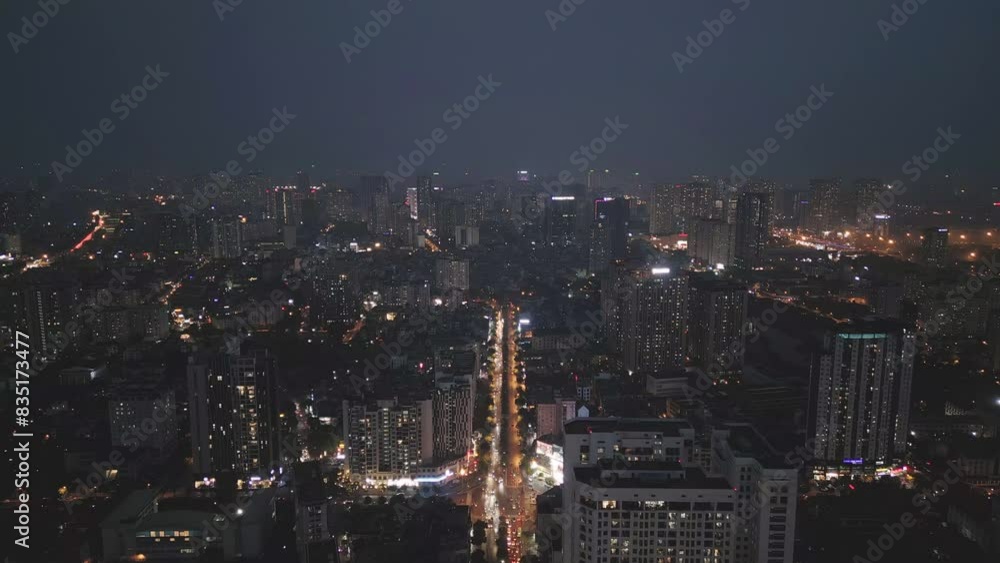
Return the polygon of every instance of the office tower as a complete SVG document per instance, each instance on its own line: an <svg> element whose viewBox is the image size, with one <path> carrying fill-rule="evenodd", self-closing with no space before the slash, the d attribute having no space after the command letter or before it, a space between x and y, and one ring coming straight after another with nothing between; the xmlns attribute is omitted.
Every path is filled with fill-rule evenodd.
<svg viewBox="0 0 1000 563"><path fill-rule="evenodd" d="M736 489L737 507L734 524L735 532L734 562L792 563L794 552L798 487L798 468L788 466L784 455L771 446L757 430L748 424L724 424L712 430L711 437L711 474L723 476Z"/></svg>
<svg viewBox="0 0 1000 563"><path fill-rule="evenodd" d="M746 323L749 294L745 285L712 277L695 277L691 280L689 308L690 320L690 349L699 364L712 379L725 378L738 375L742 372Z"/></svg>
<svg viewBox="0 0 1000 563"><path fill-rule="evenodd" d="M568 246L574 243L576 239L576 234L578 203L576 196L551 196L545 203L545 228L546 238L549 243L559 246Z"/></svg>
<svg viewBox="0 0 1000 563"><path fill-rule="evenodd" d="M623 326L623 349L626 368L638 372L656 372L672 368L683 367L685 355L685 334L687 319L688 295L688 276L686 272L673 272L668 268L654 268L646 272L636 272L629 279L624 303Z"/></svg>
<svg viewBox="0 0 1000 563"><path fill-rule="evenodd" d="M243 219L236 217L214 217L211 222L212 236L212 257L215 259L235 259L241 257L243 245L242 232Z"/></svg>
<svg viewBox="0 0 1000 563"><path fill-rule="evenodd" d="M435 461L442 462L466 456L473 449L473 413L475 401L475 386L476 374L448 375L435 377L435 387L432 397L433 423L433 456Z"/></svg>
<svg viewBox="0 0 1000 563"><path fill-rule="evenodd" d="M933 227L922 230L921 256L926 264L942 267L949 263L948 245L949 239L949 229L942 227Z"/></svg>
<svg viewBox="0 0 1000 563"><path fill-rule="evenodd" d="M109 388L108 400L111 446L132 452L142 450L150 453L157 459L163 459L173 453L177 444L177 422L174 390L168 386L160 376L132 379L116 383Z"/></svg>
<svg viewBox="0 0 1000 563"><path fill-rule="evenodd" d="M762 266L764 250L770 235L768 228L771 212L768 206L767 195L758 193L744 193L739 196L737 207L737 218L735 226L734 262L736 267L743 270L753 270Z"/></svg>
<svg viewBox="0 0 1000 563"><path fill-rule="evenodd" d="M343 402L343 429L346 445L346 463L351 479L357 482L385 485L401 480L411 479L420 467L431 463L433 454L433 408L431 399L419 399L403 400L393 398L367 403L353 403L347 400Z"/></svg>
<svg viewBox="0 0 1000 563"><path fill-rule="evenodd" d="M188 388L194 471L199 474L213 475L223 471L232 471L237 477L245 478L268 471L280 460L276 390L276 361L265 349L241 355L222 354L197 362L193 358L188 365Z"/></svg>
<svg viewBox="0 0 1000 563"><path fill-rule="evenodd" d="M905 453L907 439L915 340L914 333L885 321L839 328L826 336L823 347L813 367L812 383L814 387L813 425L818 459L839 463L843 460L863 460L867 463L889 462Z"/></svg>
<svg viewBox="0 0 1000 563"><path fill-rule="evenodd" d="M832 231L840 226L841 178L831 178L829 179L810 179L811 197L811 202L809 206L809 219L807 227L817 232Z"/></svg>
<svg viewBox="0 0 1000 563"><path fill-rule="evenodd" d="M27 333L33 356L37 354L44 359L52 359L75 340L79 334L78 319L78 307L81 289L79 284L50 271L30 272L10 289L13 305L11 321L11 335L15 330Z"/></svg>
<svg viewBox="0 0 1000 563"><path fill-rule="evenodd" d="M364 218L370 233L378 235L384 234L390 230L391 213L389 201L389 187L388 180L382 176L361 176L361 192L364 210Z"/></svg>
<svg viewBox="0 0 1000 563"><path fill-rule="evenodd" d="M648 562L669 561L734 561L736 493L725 478L709 476L689 462L695 433L685 421L652 419L583 419L572 420L565 425L563 507L569 526L559 531L562 561L568 563L618 561Z"/></svg>
<svg viewBox="0 0 1000 563"><path fill-rule="evenodd" d="M886 188L882 181L877 179L859 179L855 181L855 224L859 229L868 230L872 230L875 220L875 216L886 211L878 208L879 197Z"/></svg>
<svg viewBox="0 0 1000 563"><path fill-rule="evenodd" d="M456 226L454 236L455 242L455 246L460 249L464 249L474 247L479 245L479 227L471 226Z"/></svg>
<svg viewBox="0 0 1000 563"><path fill-rule="evenodd" d="M470 287L469 280L469 261L465 259L451 258L443 258L437 260L435 264L435 276L436 286L438 290L443 292L455 289L463 291L468 291Z"/></svg>
<svg viewBox="0 0 1000 563"><path fill-rule="evenodd" d="M591 228L590 273L597 274L605 271L611 261L625 258L628 250L628 234L627 230L628 202L623 198L603 198L595 201L593 210L594 218Z"/></svg>
<svg viewBox="0 0 1000 563"><path fill-rule="evenodd" d="M689 239L688 253L698 261L711 267L723 266L724 268L733 266L734 234L735 230L733 225L720 220L708 219L699 219L694 222Z"/></svg>

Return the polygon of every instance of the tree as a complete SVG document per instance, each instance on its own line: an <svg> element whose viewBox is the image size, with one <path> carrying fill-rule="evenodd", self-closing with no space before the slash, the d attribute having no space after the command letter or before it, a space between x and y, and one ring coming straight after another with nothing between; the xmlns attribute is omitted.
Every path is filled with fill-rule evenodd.
<svg viewBox="0 0 1000 563"><path fill-rule="evenodd" d="M474 545L481 546L487 542L487 525L484 521L480 520L475 522L473 529L472 542Z"/></svg>

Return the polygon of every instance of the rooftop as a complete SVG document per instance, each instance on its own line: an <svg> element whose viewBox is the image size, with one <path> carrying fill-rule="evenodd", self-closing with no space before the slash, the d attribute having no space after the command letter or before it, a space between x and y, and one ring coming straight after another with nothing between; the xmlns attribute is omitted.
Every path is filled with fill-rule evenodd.
<svg viewBox="0 0 1000 563"><path fill-rule="evenodd" d="M620 432L642 432L659 433L669 436L679 437L681 429L691 429L690 425L686 420L678 419L636 418L579 418L565 423L565 434L585 434L597 432L603 433Z"/></svg>

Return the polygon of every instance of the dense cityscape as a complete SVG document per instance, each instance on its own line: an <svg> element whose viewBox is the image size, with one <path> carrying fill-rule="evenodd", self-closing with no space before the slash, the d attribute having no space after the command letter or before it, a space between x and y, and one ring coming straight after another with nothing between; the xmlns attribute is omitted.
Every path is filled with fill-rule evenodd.
<svg viewBox="0 0 1000 563"><path fill-rule="evenodd" d="M216 130L179 90L188 68L148 63L108 81L117 93L105 115L80 109L69 138L14 120L18 147L0 160L0 339L5 369L0 385L7 476L0 500L8 532L4 561L51 563L191 562L306 563L996 563L1000 554L1000 188L969 162L996 151L975 129L937 125L917 135L868 132L885 151L852 162L814 135L835 120L828 105L858 103L843 85L800 77L771 122L775 134L739 153L731 167L685 163L682 150L648 160L645 145L674 132L661 123L649 138L640 105L596 114L586 104L618 91L596 75L560 109L589 132L547 164L514 155L547 137L546 127L523 123L506 154L480 143L507 120L540 115L513 76L462 70L444 98L418 98L422 79L391 87L360 72L343 83L363 97L413 96L400 110L432 117L397 149L373 149L368 134L389 125L375 105L358 109L371 131L354 134L302 110L257 99L252 123L233 101L231 119L250 134L207 169L176 151L204 152ZM695 18L690 35L672 36L660 73L710 72L724 42L757 41L725 30L755 24L750 0L729 0ZM390 43L421 7L393 0L364 8L329 46L337 63L380 69L388 48L424 48ZM12 54L52 48L81 5L43 0L10 20ZM905 40L949 6L910 0L886 7L865 29L878 43ZM532 11L545 34L595 25L606 6L567 0ZM144 142L161 134L143 114L162 112L168 102L185 110L186 139L154 147ZM351 163L350 150L322 157L299 132L314 126L350 139L372 153ZM200 9L229 33L261 7L217 0ZM714 110L692 104L686 110L708 123ZM486 114L515 102L505 119ZM76 109L59 106L49 124ZM714 150L691 135L692 150ZM48 72L31 66L34 86Z"/></svg>

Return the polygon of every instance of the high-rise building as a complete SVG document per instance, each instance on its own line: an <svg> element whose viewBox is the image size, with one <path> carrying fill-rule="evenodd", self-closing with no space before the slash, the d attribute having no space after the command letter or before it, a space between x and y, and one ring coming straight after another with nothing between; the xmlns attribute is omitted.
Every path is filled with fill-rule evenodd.
<svg viewBox="0 0 1000 563"><path fill-rule="evenodd" d="M682 223L684 233L690 229L698 218L721 218L720 210L715 209L716 193L716 188L706 179L699 178L683 186Z"/></svg>
<svg viewBox="0 0 1000 563"><path fill-rule="evenodd" d="M422 229L426 230L436 225L435 211L436 209L433 194L433 189L432 178L427 176L417 176L417 188L416 201L417 219Z"/></svg>
<svg viewBox="0 0 1000 563"><path fill-rule="evenodd" d="M688 276L686 272L672 272L670 268L654 268L646 272L635 272L628 280L627 293L624 297L623 332L623 347L625 364L628 369L638 372L654 372L684 366L688 299Z"/></svg>
<svg viewBox="0 0 1000 563"><path fill-rule="evenodd" d="M813 366L812 380L815 399L812 410L817 459L837 463L847 460L862 460L867 463L888 462L905 453L907 440L915 341L915 333L886 321L840 328L826 336L824 347Z"/></svg>
<svg viewBox="0 0 1000 563"><path fill-rule="evenodd" d="M464 249L474 247L479 245L479 227L461 225L463 226L456 226L454 236L456 248Z"/></svg>
<svg viewBox="0 0 1000 563"><path fill-rule="evenodd" d="M131 453L140 450L152 453L157 459L163 459L173 453L177 444L177 425L176 408L173 389L163 383L162 377L156 377L131 379L117 383L110 388L108 398L111 443L112 447L128 449Z"/></svg>
<svg viewBox="0 0 1000 563"><path fill-rule="evenodd" d="M885 212L880 210L877 205L879 197L886 188L882 181L877 179L857 179L855 182L855 223L858 228L865 230L872 230L875 220L875 215Z"/></svg>
<svg viewBox="0 0 1000 563"><path fill-rule="evenodd" d="M650 234L657 236L683 231L681 203L683 194L683 187L672 185L658 185L653 190L649 211L650 229Z"/></svg>
<svg viewBox="0 0 1000 563"><path fill-rule="evenodd" d="M749 192L740 195L737 204L737 212L735 228L734 261L736 267L743 270L752 270L760 267L763 262L764 249L770 236L769 227L771 211L768 206L768 198L766 194Z"/></svg>
<svg viewBox="0 0 1000 563"><path fill-rule="evenodd" d="M455 289L463 291L468 291L470 287L469 278L469 263L468 259L448 258L437 259L435 266L435 276L436 286L438 290L443 292Z"/></svg>
<svg viewBox="0 0 1000 563"><path fill-rule="evenodd" d="M730 267L733 263L734 233L734 226L724 221L711 219L699 219L694 222L688 242L688 253L697 260L712 267L720 265L724 267Z"/></svg>
<svg viewBox="0 0 1000 563"><path fill-rule="evenodd" d="M789 467L784 456L772 447L755 428L747 424L725 424L713 429L711 436L711 474L723 476L732 485L737 497L737 508L734 521L735 543L732 562L792 563L794 552L798 487L798 468Z"/></svg>
<svg viewBox="0 0 1000 563"><path fill-rule="evenodd" d="M188 388L192 446L195 472L207 475L229 470L239 477L246 477L268 471L280 460L279 433L276 390L276 359L265 350L256 350L251 353L242 355L220 354L202 361L192 360L188 365Z"/></svg>
<svg viewBox="0 0 1000 563"><path fill-rule="evenodd" d="M775 218L777 214L777 186L775 182L768 180L753 180L746 186L746 192L754 194L759 194L763 196L768 211L765 228L765 231L769 237L775 228ZM738 201L733 205L738 206Z"/></svg>
<svg viewBox="0 0 1000 563"><path fill-rule="evenodd" d="M567 526L560 530L561 560L567 563L618 561L625 560L646 563L662 561L734 561L737 494L725 478L708 476L691 462L691 444L694 440L694 431L685 421L656 419L601 419L579 418L565 424L564 473L562 489L562 506L569 517Z"/></svg>
<svg viewBox="0 0 1000 563"><path fill-rule="evenodd" d="M345 325L355 322L358 317L361 303L357 272L352 268L342 265L335 265L331 264L318 269L311 279L310 308L310 316L321 326L326 324Z"/></svg>
<svg viewBox="0 0 1000 563"><path fill-rule="evenodd" d="M241 257L243 245L242 231L243 221L237 217L217 217L212 220L211 226L212 228L212 257L215 259L235 259Z"/></svg>
<svg viewBox="0 0 1000 563"><path fill-rule="evenodd" d="M352 196L348 190L340 187L332 187L327 191L328 203L327 210L329 218L333 221L341 221L356 220L355 214L353 209Z"/></svg>
<svg viewBox="0 0 1000 563"><path fill-rule="evenodd" d="M384 176L361 176L361 192L364 205L364 217L370 233L381 235L389 231L391 227L391 212L389 200L389 182Z"/></svg>
<svg viewBox="0 0 1000 563"><path fill-rule="evenodd" d="M818 232L835 230L840 226L841 192L841 178L831 178L829 179L810 179L810 187L812 191L811 200L809 207L809 219L806 227Z"/></svg>
<svg viewBox="0 0 1000 563"><path fill-rule="evenodd" d="M606 272L601 278L600 296L605 340L609 348L616 353L620 354L624 352L625 299L628 294L630 272L624 263L617 261L611 264Z"/></svg>
<svg viewBox="0 0 1000 563"><path fill-rule="evenodd" d="M699 365L714 379L740 375L743 366L745 333L747 318L748 290L745 285L713 277L693 277L691 281L689 306L690 322L690 348Z"/></svg>
<svg viewBox="0 0 1000 563"><path fill-rule="evenodd" d="M11 334L15 331L21 331L28 335L33 354L38 354L45 359L51 359L75 340L79 333L77 323L81 286L76 282L64 278L52 272L42 271L21 278L10 290L13 307Z"/></svg>
<svg viewBox="0 0 1000 563"><path fill-rule="evenodd" d="M463 376L450 376L436 377L432 398L433 420L433 458L440 463L467 455L474 446L473 435L473 411L475 403L475 386L476 376L471 374Z"/></svg>
<svg viewBox="0 0 1000 563"><path fill-rule="evenodd" d="M922 231L921 255L925 263L939 267L945 266L949 260L948 248L949 236L949 229L942 227L930 227Z"/></svg>
<svg viewBox="0 0 1000 563"><path fill-rule="evenodd" d="M300 563L327 563L338 560L337 543L333 532L331 503L329 499L332 487L328 484L319 461L311 461L303 463L296 463L293 468L294 484L293 490L296 520L295 529L298 558Z"/></svg>
<svg viewBox="0 0 1000 563"><path fill-rule="evenodd" d="M547 242L560 246L568 246L576 242L576 230L578 219L578 202L576 196L565 196L551 196L545 203L545 229Z"/></svg>
<svg viewBox="0 0 1000 563"><path fill-rule="evenodd" d="M628 215L628 202L623 198L603 198L595 201L593 210L594 218L591 226L590 273L595 274L605 271L611 261L626 258L628 247L627 219Z"/></svg>
<svg viewBox="0 0 1000 563"><path fill-rule="evenodd" d="M346 464L352 481L386 485L402 480L412 479L420 467L429 464L433 458L433 408L431 399L402 400L393 398L360 404L345 400L343 404L343 429L347 450Z"/></svg>
<svg viewBox="0 0 1000 563"><path fill-rule="evenodd" d="M302 210L303 192L298 191L295 186L276 186L267 190L266 195L267 201L266 216L280 226L287 226L296 227L302 225Z"/></svg>

